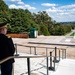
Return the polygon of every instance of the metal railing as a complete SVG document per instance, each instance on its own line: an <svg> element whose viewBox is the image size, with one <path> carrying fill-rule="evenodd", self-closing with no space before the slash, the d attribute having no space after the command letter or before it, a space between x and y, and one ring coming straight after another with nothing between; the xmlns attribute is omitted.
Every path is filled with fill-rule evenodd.
<svg viewBox="0 0 75 75"><path fill-rule="evenodd" d="M29 54L33 54L32 51L32 47L34 50L34 55L35 55L39 54L37 52L37 48L41 48L41 51L44 47L45 50L45 52L44 50L46 57L50 51L54 52L52 51L62 50L62 53L65 49L66 50L65 48L60 48L56 47L52 48L54 47L50 47L38 46L28 46L20 44L15 44L16 51L16 55L18 55L18 52L17 47L20 46L30 48ZM55 51L55 58L57 54L56 53ZM38 49L38 51L39 51L39 50ZM48 53L48 51L49 51L49 52ZM65 51L65 52L66 52L67 51ZM65 55L66 55L66 54L65 53Z"/></svg>
<svg viewBox="0 0 75 75"><path fill-rule="evenodd" d="M55 57L54 61L57 62L58 62L60 61L60 57L63 59L66 58L66 49L58 49L58 53L57 51L57 47L54 48L56 49L52 51L51 52L50 54L54 52L53 51L55 52ZM60 56L60 52L63 53L61 55L63 56ZM59 60L56 59L59 58ZM61 52L61 51L62 51L63 52ZM57 57L57 55L58 55L58 56Z"/></svg>
<svg viewBox="0 0 75 75"><path fill-rule="evenodd" d="M56 46L55 48L51 48L51 47L39 47L39 46L25 46L25 45L21 45L21 44L15 44L15 48L16 48L16 55L15 56L11 56L5 59L0 61L0 64L12 58L26 58L27 60L28 75L31 75L31 69L30 69L30 66L31 64L30 64L30 58L43 58L43 57L46 57L46 61L47 63L46 63L46 66L47 66L47 75L49 75L48 70L52 70L55 71L55 63L56 63L58 57L60 61L60 50L62 52L62 58L66 58L66 49L63 48L57 48ZM30 48L30 55L32 52L31 48L34 48L34 54L35 56L19 56L18 51L17 51L17 46L23 46L23 47L27 47ZM45 48L46 49L46 54L45 55L39 55L39 56L36 56L37 55L37 49L36 48ZM47 54L48 53L48 49L54 49L52 51L51 50L49 55ZM48 63L49 61L48 61L48 57L50 57L50 68ZM59 51L58 54L57 54L57 49ZM56 54L52 55L53 52ZM53 60L54 60L54 63ZM14 72L13 75L14 75ZM59 55L57 56L57 55ZM52 65L52 64L54 64Z"/></svg>
<svg viewBox="0 0 75 75"><path fill-rule="evenodd" d="M46 57L47 65L46 63L47 67L47 75L49 75L48 72L48 57L50 56L12 56L8 57L0 61L0 65L1 64L6 61L13 58L27 58L27 65L28 71L28 75L31 75L30 64L30 58L41 58ZM14 73L11 74L14 75ZM13 72L14 72L14 71L13 70Z"/></svg>
<svg viewBox="0 0 75 75"><path fill-rule="evenodd" d="M55 50L54 50L50 52L50 67L49 67L49 70L55 71L55 63L58 63L60 61L60 59L62 57L62 59L66 58L66 49L58 49L58 52L57 52L57 47L55 47ZM53 57L52 53L55 52L55 56L54 56L54 59L52 60L52 57ZM62 51L62 56L60 57L60 51ZM54 62L54 66L52 66L53 63L52 62ZM57 53L59 53L57 54ZM57 59L57 58L59 58ZM58 56L57 56L58 55ZM59 60L58 60L59 59Z"/></svg>
<svg viewBox="0 0 75 75"><path fill-rule="evenodd" d="M30 49L30 53L29 51L30 55L32 52L31 48L35 49L34 50L34 55L37 55L37 48L42 48L40 49L45 48L46 52L46 54L44 55L48 56L48 49L53 49L49 52L50 54L49 53L50 57L50 65L49 70L51 70L55 71L55 63L58 63L60 60L61 57L62 59L66 58L66 49L64 48L59 48L55 47L53 48L49 47L45 47L33 46L27 46L19 44L15 44L16 46L16 55L18 55L17 52L17 46L29 47ZM54 52L54 56L53 54ZM58 51L58 52L57 53L57 51ZM61 53L63 54L60 54ZM54 57L54 58L53 59L53 57ZM58 59L57 60L57 58L58 58ZM53 64L53 62L54 62L54 63Z"/></svg>

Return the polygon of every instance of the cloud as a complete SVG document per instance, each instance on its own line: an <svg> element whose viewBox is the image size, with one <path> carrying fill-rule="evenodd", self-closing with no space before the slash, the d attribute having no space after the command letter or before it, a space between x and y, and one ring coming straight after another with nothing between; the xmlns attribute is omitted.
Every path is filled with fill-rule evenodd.
<svg viewBox="0 0 75 75"><path fill-rule="evenodd" d="M15 9L13 8L18 9L20 8L23 9L25 8L22 6L17 6L14 4L13 4L9 5L10 10L11 9Z"/></svg>
<svg viewBox="0 0 75 75"><path fill-rule="evenodd" d="M16 2L21 2L21 0L6 0L4 1Z"/></svg>
<svg viewBox="0 0 75 75"><path fill-rule="evenodd" d="M75 4L71 4L71 5L57 6L59 7L54 6L50 7L49 8L45 10L50 16L51 17L55 20L58 21L70 21L68 20L73 21L75 20Z"/></svg>
<svg viewBox="0 0 75 75"><path fill-rule="evenodd" d="M9 5L10 10L11 9L15 8L16 9L20 9L18 8L23 9L33 10L37 9L35 7L31 7L31 6L26 4L22 5L18 5L13 4Z"/></svg>
<svg viewBox="0 0 75 75"><path fill-rule="evenodd" d="M52 4L48 3L44 3L40 5L45 6L49 6L54 7L52 6L57 6L57 4Z"/></svg>
<svg viewBox="0 0 75 75"><path fill-rule="evenodd" d="M16 4L23 4L25 3L20 1Z"/></svg>
<svg viewBox="0 0 75 75"><path fill-rule="evenodd" d="M5 0L3 1L7 1L11 3L22 4L23 4L25 3L20 0Z"/></svg>
<svg viewBox="0 0 75 75"><path fill-rule="evenodd" d="M15 9L13 8L18 9L25 9L32 10L36 10L36 8L24 3L22 0L4 0L7 1L11 2L11 4L9 6L10 9Z"/></svg>
<svg viewBox="0 0 75 75"><path fill-rule="evenodd" d="M75 8L75 4L70 4L72 5L67 5L59 7L61 9L68 9Z"/></svg>
<svg viewBox="0 0 75 75"><path fill-rule="evenodd" d="M9 9L10 7L10 9L14 8L19 9L19 8L23 9L27 9L32 11L37 12L40 10L42 11L44 10L41 8L44 8L45 11L49 14L52 19L58 22L63 21L74 21L75 19L75 4L65 5L61 6L60 4L50 3L42 3L41 5L42 7L38 8L37 7L37 11L35 7L31 6L30 5L25 3L21 0L3 0L6 1L10 1ZM32 3L35 4L37 3ZM46 7L47 7L47 8L46 9ZM39 10L38 11L38 9L39 9Z"/></svg>

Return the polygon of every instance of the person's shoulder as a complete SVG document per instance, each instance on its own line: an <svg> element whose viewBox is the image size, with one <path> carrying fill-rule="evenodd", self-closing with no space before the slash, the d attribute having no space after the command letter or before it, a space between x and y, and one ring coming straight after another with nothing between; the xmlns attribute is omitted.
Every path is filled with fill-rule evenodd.
<svg viewBox="0 0 75 75"><path fill-rule="evenodd" d="M0 38L2 38L3 40L7 40L11 37L3 34L0 34Z"/></svg>
<svg viewBox="0 0 75 75"><path fill-rule="evenodd" d="M11 36L6 36L9 38L11 38Z"/></svg>
<svg viewBox="0 0 75 75"><path fill-rule="evenodd" d="M8 39L11 39L11 36L7 36Z"/></svg>
<svg viewBox="0 0 75 75"><path fill-rule="evenodd" d="M7 38L7 36L3 34L0 34L0 37Z"/></svg>

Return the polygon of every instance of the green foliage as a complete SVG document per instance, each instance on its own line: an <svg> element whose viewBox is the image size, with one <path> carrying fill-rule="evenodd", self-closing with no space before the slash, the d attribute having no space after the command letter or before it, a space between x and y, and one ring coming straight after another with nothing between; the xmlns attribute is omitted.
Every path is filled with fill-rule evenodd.
<svg viewBox="0 0 75 75"><path fill-rule="evenodd" d="M42 34L46 36L50 35L50 34L47 27L46 26L42 24L40 27L41 32L40 30L41 34Z"/></svg>
<svg viewBox="0 0 75 75"><path fill-rule="evenodd" d="M3 0L0 0L0 22L1 22L9 20L9 9L7 5L5 4Z"/></svg>
<svg viewBox="0 0 75 75"><path fill-rule="evenodd" d="M75 36L75 32L74 32L69 36Z"/></svg>
<svg viewBox="0 0 75 75"><path fill-rule="evenodd" d="M61 23L56 23L56 21L53 21L51 17L46 13L46 11L39 12L41 11L39 11L36 15L35 13L31 13L30 11L26 9L27 10L19 9L9 9L7 5L5 4L3 0L0 0L0 22L6 21L10 22L8 24L8 33L19 33L26 32L30 32L31 27L32 28L36 28L38 31L40 36L41 34L46 36L51 35L63 35L71 31L72 26L68 25L67 26L65 25L59 24Z"/></svg>
<svg viewBox="0 0 75 75"><path fill-rule="evenodd" d="M32 27L36 27L39 31L39 27L31 18L31 14L28 10L27 12L27 8L26 10L18 9L12 9L10 10L11 16L11 22L10 20L11 28L9 31L9 32L14 33L28 32L29 32Z"/></svg>

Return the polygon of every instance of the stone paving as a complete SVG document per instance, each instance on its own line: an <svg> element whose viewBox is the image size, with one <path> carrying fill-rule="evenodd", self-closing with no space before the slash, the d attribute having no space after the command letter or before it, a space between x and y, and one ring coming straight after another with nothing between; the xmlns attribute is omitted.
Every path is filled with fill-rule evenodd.
<svg viewBox="0 0 75 75"><path fill-rule="evenodd" d="M61 60L57 69L55 72L50 74L51 75L75 75L75 60L73 59L64 59L62 60Z"/></svg>
<svg viewBox="0 0 75 75"><path fill-rule="evenodd" d="M56 48L54 47L65 48L67 50L66 55L67 53L67 58L70 58L75 59L75 46L65 46L53 45L46 45L50 43L51 44L51 43L56 44L64 44L75 45L75 39L72 37L58 36L39 36L36 38L25 38L27 39L21 38L13 38L14 45L15 44L20 44L28 46L32 46L45 47L49 47ZM31 63L32 67L32 75L47 75L46 72L47 74L46 66L46 62L45 58L41 58L43 59L39 58L42 60L38 60L38 57L37 59L33 60L35 61L31 60L32 64ZM27 62L26 64L26 59L15 59L15 75L28 75L26 74L27 70L27 66L26 68ZM20 51L20 55L22 53L24 53L25 49L26 48L20 47L18 47L18 54ZM28 42L37 43L45 43L45 45L43 44L31 44ZM52 73L54 71L49 71L49 73Z"/></svg>
<svg viewBox="0 0 75 75"><path fill-rule="evenodd" d="M57 47L57 48L63 48L67 50L67 53L66 54L67 54L67 57L69 57L69 58L75 58L75 40L74 37L69 37L68 35L66 38L65 36L38 36L37 38L27 38L27 39L24 39L24 38L13 38L14 43L21 44L26 46L37 46L37 47L50 47L50 48L54 48ZM27 51L26 49L29 49L25 47L24 49L23 47L18 47L18 50L19 52L24 52L25 50ZM73 45L73 46L67 46L67 45ZM36 44L31 44L31 43L36 43ZM62 46L62 43L64 46ZM39 50L42 51L39 49L38 51L39 52ZM37 43L39 43L38 45ZM41 52L44 53L44 52ZM30 43L29 42L30 42ZM42 43L42 44L41 44ZM44 44L43 44L44 43ZM54 44L55 44L55 45ZM58 44L58 45L57 45ZM61 44L61 45L60 44ZM43 50L42 50L43 51Z"/></svg>

